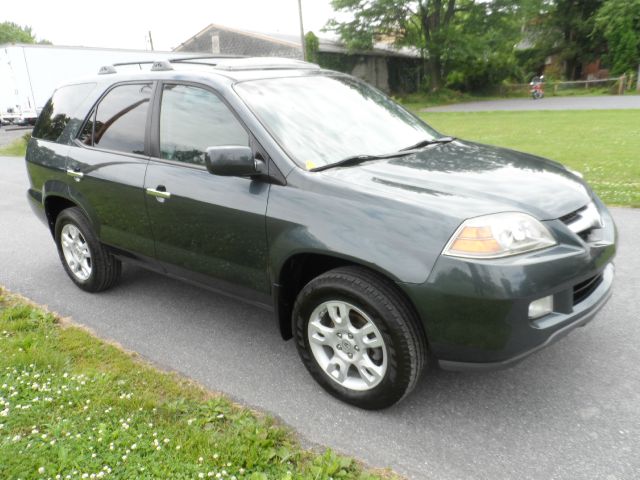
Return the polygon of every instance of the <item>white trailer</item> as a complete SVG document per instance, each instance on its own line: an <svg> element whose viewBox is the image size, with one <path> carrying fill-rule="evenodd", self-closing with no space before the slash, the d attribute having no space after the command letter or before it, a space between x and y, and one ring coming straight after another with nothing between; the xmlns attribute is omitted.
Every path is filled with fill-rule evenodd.
<svg viewBox="0 0 640 480"><path fill-rule="evenodd" d="M19 44L2 44L0 48L0 122L5 123L35 123L36 118L53 92L59 85L70 82L76 79L96 74L100 67L117 63L159 60L192 56L193 54L183 53L117 49Z"/></svg>

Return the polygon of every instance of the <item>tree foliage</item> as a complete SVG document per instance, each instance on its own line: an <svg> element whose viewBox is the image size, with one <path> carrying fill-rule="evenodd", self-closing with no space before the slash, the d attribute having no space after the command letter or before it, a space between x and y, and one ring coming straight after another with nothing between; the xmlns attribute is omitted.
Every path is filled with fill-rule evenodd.
<svg viewBox="0 0 640 480"><path fill-rule="evenodd" d="M30 27L26 26L24 27L12 22L4 22L0 24L0 44L5 43L35 43L36 41L35 37L32 32Z"/></svg>
<svg viewBox="0 0 640 480"><path fill-rule="evenodd" d="M549 18L550 33L547 38L554 44L548 44L548 52L557 54L565 66L564 72L566 79L578 79L582 73L581 68L583 64L593 61L605 49L601 37L593 34L595 23L595 14L603 4L605 0L555 0L555 5Z"/></svg>
<svg viewBox="0 0 640 480"><path fill-rule="evenodd" d="M527 4L531 1L497 0L489 1L474 0L332 0L332 5L337 12L350 14L351 18L346 21L331 20L327 29L337 32L351 50L369 49L379 40L390 41L400 46L412 46L420 51L424 67L424 77L429 88L434 91L444 86L471 89L496 84L514 73L515 67L514 46L518 42L520 28L517 16L522 3Z"/></svg>
<svg viewBox="0 0 640 480"><path fill-rule="evenodd" d="M606 39L607 47L607 52L604 56L605 61L611 68L612 73L617 75L636 70L640 62L640 0L607 0L595 16L594 36L602 35Z"/></svg>
<svg viewBox="0 0 640 480"><path fill-rule="evenodd" d="M31 44L35 43L44 44L50 44L51 42L44 40L37 41L35 36L32 31L31 27L25 25L24 27L12 22L2 22L0 25L0 44L9 43L22 43Z"/></svg>

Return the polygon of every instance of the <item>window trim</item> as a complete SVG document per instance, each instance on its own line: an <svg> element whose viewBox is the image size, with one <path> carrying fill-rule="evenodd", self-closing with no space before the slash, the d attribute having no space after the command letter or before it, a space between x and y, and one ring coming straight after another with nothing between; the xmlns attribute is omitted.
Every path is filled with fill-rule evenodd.
<svg viewBox="0 0 640 480"><path fill-rule="evenodd" d="M153 112L150 127L150 145L149 156L152 161L163 163L206 171L206 166L197 164L174 160L165 159L160 156L160 119L162 103L162 99L165 85L179 85L200 88L213 94L224 104L245 131L247 135L250 147L254 155L264 150L259 145L249 128L229 102L224 97L220 92L208 85L198 82L179 80L164 79L158 81L153 103L152 108Z"/></svg>
<svg viewBox="0 0 640 480"><path fill-rule="evenodd" d="M150 158L149 151L150 153L150 134L149 129L152 118L152 113L154 101L159 82L156 80L137 80L124 81L111 84L97 99L92 105L79 130L73 141L74 145L87 149L100 152L123 155L146 160ZM118 87L126 85L144 85L151 84L151 90L149 106L145 122L144 137L144 153L140 154L97 147L93 143L93 139L95 132L95 121L93 122L91 135L92 141L92 145L87 145L79 139L87 123L93 116L94 120L97 113L97 108L106 96L113 90Z"/></svg>

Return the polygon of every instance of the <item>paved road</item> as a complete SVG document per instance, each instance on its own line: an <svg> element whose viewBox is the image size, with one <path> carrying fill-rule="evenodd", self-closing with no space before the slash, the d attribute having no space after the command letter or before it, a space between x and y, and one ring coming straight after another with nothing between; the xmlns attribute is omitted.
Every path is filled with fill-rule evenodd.
<svg viewBox="0 0 640 480"><path fill-rule="evenodd" d="M21 137L32 130L29 128L23 128L15 129L15 127L0 127L0 147L11 143L15 140Z"/></svg>
<svg viewBox="0 0 640 480"><path fill-rule="evenodd" d="M640 466L640 327L637 310L640 287L640 257L635 246L640 235L640 211L613 209L621 234L617 284L613 298L594 322L510 370L490 373L461 374L433 371L426 374L412 395L398 406L382 412L367 412L342 404L323 392L311 379L298 360L293 342L282 342L269 314L212 293L135 268L125 268L123 282L115 289L95 296L79 291L65 276L48 231L33 216L24 200L27 181L22 161L0 157L0 283L94 329L100 336L112 339L160 365L184 373L212 389L226 393L238 401L273 413L298 430L307 442L327 445L379 467L389 466L411 478L447 480L603 479L616 480L639 478Z"/></svg>
<svg viewBox="0 0 640 480"><path fill-rule="evenodd" d="M507 99L484 101L480 101L428 108L421 110L427 112L464 112L487 111L558 110L590 110L613 109L640 109L640 95L626 95L624 96L596 96L574 97L547 97L535 101L529 98Z"/></svg>

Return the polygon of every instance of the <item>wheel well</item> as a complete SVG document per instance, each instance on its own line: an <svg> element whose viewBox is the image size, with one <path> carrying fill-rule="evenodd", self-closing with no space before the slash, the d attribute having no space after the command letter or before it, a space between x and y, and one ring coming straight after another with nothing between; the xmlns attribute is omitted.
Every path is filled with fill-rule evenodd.
<svg viewBox="0 0 640 480"><path fill-rule="evenodd" d="M293 334L292 327L292 312L297 295L307 283L318 276L330 270L340 267L353 265L366 268L379 275L385 275L361 264L344 259L321 254L312 254L298 254L291 257L286 261L281 270L278 278L279 285L277 301L277 319L279 324L281 336L286 340L292 338ZM405 293L398 289L399 293L404 297L412 308L414 307L411 301L407 298Z"/></svg>
<svg viewBox="0 0 640 480"><path fill-rule="evenodd" d="M62 197L50 196L45 199L45 210L48 222L52 235L55 235L55 226L56 220L59 214L64 210L68 208L74 207L77 205L69 200Z"/></svg>

